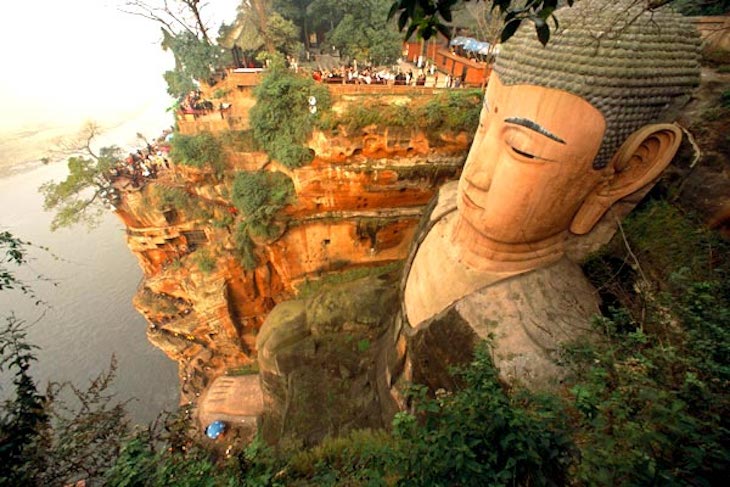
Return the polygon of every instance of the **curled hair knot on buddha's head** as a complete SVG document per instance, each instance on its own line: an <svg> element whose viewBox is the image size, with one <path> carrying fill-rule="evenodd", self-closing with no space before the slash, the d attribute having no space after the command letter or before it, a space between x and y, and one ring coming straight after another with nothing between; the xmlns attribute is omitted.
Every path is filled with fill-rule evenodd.
<svg viewBox="0 0 730 487"><path fill-rule="evenodd" d="M693 90L699 83L699 36L689 21L669 8L649 10L646 0L584 0L555 12L560 24L545 47L541 45L530 26L523 26L502 48L494 69L504 85L534 85L563 90L584 98L604 116L606 123L604 139L592 166L597 169L605 168L613 155L630 134L647 124L673 121Z"/></svg>

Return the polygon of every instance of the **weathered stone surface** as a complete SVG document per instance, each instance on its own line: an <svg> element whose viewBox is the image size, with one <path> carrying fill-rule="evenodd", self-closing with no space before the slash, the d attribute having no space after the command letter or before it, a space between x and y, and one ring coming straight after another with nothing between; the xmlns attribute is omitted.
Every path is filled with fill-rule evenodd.
<svg viewBox="0 0 730 487"><path fill-rule="evenodd" d="M258 424L265 408L258 374L240 376L220 376L213 381L210 386L200 398L198 406L198 419L203 427L217 420L225 421L232 427L236 428L244 437L253 438L258 428Z"/></svg>
<svg viewBox="0 0 730 487"><path fill-rule="evenodd" d="M336 435L353 428L383 427L388 418L383 418L383 411L393 411L389 396L380 394L378 383L385 366L380 362L387 342L383 338L397 312L398 304L394 282L392 278L369 277L332 287L326 287L310 298L282 303L273 310L262 327L257 343L265 401L268 406L263 430L267 438L272 441L286 437L298 437L310 443L317 442L327 435Z"/></svg>
<svg viewBox="0 0 730 487"><path fill-rule="evenodd" d="M372 128L351 133L314 133L309 143L316 156L310 165L290 171L262 152L245 149L246 138L225 148L227 169L219 176L208 168L201 169L173 163L139 188L125 187L118 213L127 228L128 245L137 257L145 275L134 304L149 321L148 339L180 364L182 402L197 402L214 379L257 359L261 339L269 345L260 356L262 377L271 392L267 397L268 404L283 408L284 402L272 403L270 398L310 396L305 386L279 382L283 374L290 380L301 375L303 381L316 380L303 371L303 360L316 370L332 364L321 379L328 383L310 394L314 403L337 405L329 397L362 397L365 413L347 409L356 420L351 424L373 425L382 423L377 402L378 388L387 391L389 384L378 383L368 364L374 363L383 329L372 313L377 303L367 303L370 315L327 313L328 299L299 315L294 304L278 329L259 330L266 317L276 305L295 296L302 285L336 273L391 264L405 258L423 208L440 183L458 177L470 139L469 134L443 134L437 137L412 130ZM296 195L277 217L278 233L255 241L256 268L244 269L235 233L242 218L230 199L235 171L248 171L277 171L290 176ZM222 101L233 104L231 111L186 116L178 121L181 134L248 130L247 111L253 100L249 87L228 86L229 79L222 86L227 93ZM320 424L310 439L348 425L344 410L336 411L333 426ZM164 191L178 197L183 192L189 199L179 208L157 200ZM279 413L285 422L310 414L294 405ZM368 93L334 101L341 108L368 100ZM312 311L324 319L321 325L310 326L306 320ZM419 103L426 103L435 93L413 91Z"/></svg>
<svg viewBox="0 0 730 487"><path fill-rule="evenodd" d="M546 48L523 28L500 53L488 86L476 135L455 192L445 192L417 236L405 270L403 306L405 315L402 331L415 347L425 339L418 338L446 316L461 330L453 333L491 339L494 363L504 381L543 388L561 375L554 358L561 344L587 333L591 316L599 311L596 293L567 255L579 260L611 236L617 221L644 195L671 161L680 146L683 130L670 122L699 80L697 35L682 16L663 10L650 13L630 0L586 0L575 7L555 11L562 24ZM438 346L408 349L404 372L415 374L417 365L432 360L443 363ZM596 235L588 238L573 237L590 233L603 218ZM607 222L606 214L617 202L617 206Z"/></svg>

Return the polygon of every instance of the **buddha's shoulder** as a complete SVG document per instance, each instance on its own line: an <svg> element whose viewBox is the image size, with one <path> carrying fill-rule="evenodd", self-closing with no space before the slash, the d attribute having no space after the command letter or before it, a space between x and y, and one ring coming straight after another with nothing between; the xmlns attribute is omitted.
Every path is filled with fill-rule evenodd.
<svg viewBox="0 0 730 487"><path fill-rule="evenodd" d="M425 210L415 234L414 243L417 248L425 237L433 227L446 216L458 209L456 204L458 181L450 181L440 187L438 191L431 200Z"/></svg>

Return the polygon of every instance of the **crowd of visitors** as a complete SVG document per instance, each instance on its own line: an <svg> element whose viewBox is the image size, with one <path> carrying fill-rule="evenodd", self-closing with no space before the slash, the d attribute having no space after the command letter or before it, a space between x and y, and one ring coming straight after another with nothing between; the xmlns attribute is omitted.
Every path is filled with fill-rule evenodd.
<svg viewBox="0 0 730 487"><path fill-rule="evenodd" d="M147 180L157 178L160 171L170 169L170 162L168 157L169 145L155 141L151 143L147 143L146 147L139 149L135 152L130 152L126 158L120 160L105 173L105 178L111 183L108 189L100 195L115 206L120 200L120 191L130 186L135 189L141 188Z"/></svg>
<svg viewBox="0 0 730 487"><path fill-rule="evenodd" d="M193 113L197 111L209 111L214 109L214 104L212 101L203 99L200 90L192 90L180 102L180 108L183 113Z"/></svg>
<svg viewBox="0 0 730 487"><path fill-rule="evenodd" d="M312 74L313 79L321 82L335 84L397 85L412 86L425 86L427 78L425 69L417 69L415 74L413 69L403 70L399 69L393 70L385 68L377 69L369 66L360 69L355 65L350 65L332 69L321 69L315 70Z"/></svg>
<svg viewBox="0 0 730 487"><path fill-rule="evenodd" d="M197 118L198 115L209 113L213 111L217 108L222 119L225 118L225 113L230 110L232 105L230 103L220 102L217 107L213 101L202 98L202 94L200 90L192 90L180 101L179 108L180 112L184 114L192 114Z"/></svg>

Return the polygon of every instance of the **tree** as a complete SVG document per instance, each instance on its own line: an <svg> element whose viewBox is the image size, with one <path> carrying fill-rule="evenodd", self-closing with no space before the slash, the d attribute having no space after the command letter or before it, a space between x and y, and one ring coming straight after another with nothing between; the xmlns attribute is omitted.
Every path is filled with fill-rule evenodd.
<svg viewBox="0 0 730 487"><path fill-rule="evenodd" d="M114 402L114 396L108 392L115 375L116 362L113 356L110 368L94 379L85 390L68 383L50 383L45 395L39 393L37 386L30 373L30 367L36 359L34 352L38 347L28 343L24 322L12 316L6 317L6 325L0 332L0 371L13 373L14 395L0 406L0 485L64 485L82 479L89 481L99 480L114 463L119 455L122 441L129 433L129 424L123 403ZM73 404L62 398L71 396Z"/></svg>
<svg viewBox="0 0 730 487"><path fill-rule="evenodd" d="M351 2L346 13L329 36L328 43L336 47L344 55L354 59L379 65L392 63L401 55L401 40L393 25L386 20L388 0L367 0L363 2Z"/></svg>
<svg viewBox="0 0 730 487"><path fill-rule="evenodd" d="M296 56L301 50L302 45L299 41L300 29L290 20L286 19L276 12L273 12L268 19L268 26L265 38L272 44L276 46L278 51L289 56Z"/></svg>
<svg viewBox="0 0 730 487"><path fill-rule="evenodd" d="M388 17L392 18L398 13L398 27L401 32L407 26L405 37L409 38L416 33L425 40L439 33L450 39L451 31L448 25L452 20L452 11L459 0L395 0L392 4ZM482 0L492 2L492 10L496 8L504 18L504 25L501 35L501 42L505 41L513 35L522 22L528 21L534 24L539 39L544 45L548 42L550 34L550 27L547 20L553 18L553 11L557 8L559 0L526 0L525 2L508 0ZM566 0L567 5L573 6L574 0Z"/></svg>
<svg viewBox="0 0 730 487"><path fill-rule="evenodd" d="M127 0L121 10L122 12L143 17L161 25L163 50L171 50L175 58L175 70L165 72L163 76L168 84L168 94L180 98L196 87L195 81L211 81L213 73L229 64L224 55L225 51L210 39L208 24L204 21L202 12L204 5L198 0Z"/></svg>
<svg viewBox="0 0 730 487"><path fill-rule="evenodd" d="M464 4L464 10L471 22L471 26L477 39L488 41L491 48L499 42L504 20L503 15L489 8L487 2L470 2Z"/></svg>
<svg viewBox="0 0 730 487"><path fill-rule="evenodd" d="M42 437L48 426L49 419L45 409L47 399L38 392L36 385L28 370L35 359L34 351L35 347L27 342L23 322L11 315L6 318L6 325L0 332L0 372L8 372L13 375L14 397L5 401L0 409L0 485L32 485L37 472L45 470L45 466Z"/></svg>
<svg viewBox="0 0 730 487"><path fill-rule="evenodd" d="M462 0L394 0L387 18L392 18L398 13L398 27L401 32L407 26L405 38L409 39L414 33L426 40L439 33L450 39L451 35L449 24L452 20L454 8ZM491 10L498 9L500 15L504 17L504 24L500 38L501 42L505 42L514 35L521 24L526 21L533 23L539 40L544 46L549 40L551 30L548 20L552 19L556 29L559 24L553 13L559 6L565 4L572 6L576 0L514 0L473 0L475 3L480 2L491 3ZM687 4L706 6L706 10L717 14L728 10L728 0L722 0L724 10L717 9L716 0L636 0L644 1L648 10L653 10L675 1Z"/></svg>
<svg viewBox="0 0 730 487"><path fill-rule="evenodd" d="M308 49L309 47L309 34L311 30L312 21L316 21L316 19L311 19L308 15L308 8L313 2L313 0L274 0L273 5L274 10L285 19L289 20L300 29L300 33L303 34L301 38Z"/></svg>
<svg viewBox="0 0 730 487"><path fill-rule="evenodd" d="M205 4L201 4L200 0L128 0L120 10L125 13L140 16L161 24L164 30L174 35L186 32L208 44L212 44L208 34L208 28L202 17L201 11Z"/></svg>
<svg viewBox="0 0 730 487"><path fill-rule="evenodd" d="M278 52L288 55L296 55L300 49L299 39L300 31L293 19L273 8L269 0L244 0L237 9L237 16L232 26L225 26L222 32L221 41L227 46L236 45L244 51L255 51L263 47L271 54Z"/></svg>
<svg viewBox="0 0 730 487"><path fill-rule="evenodd" d="M310 78L300 76L285 68L283 61L275 56L272 61L268 74L254 90L256 103L250 111L249 118L255 139L270 156L291 169L299 167L310 162L312 158L311 152L304 145L322 111L328 109L330 105L329 91L324 86L317 84ZM317 112L311 114L309 100L313 96L317 102Z"/></svg>
<svg viewBox="0 0 730 487"><path fill-rule="evenodd" d="M332 31L344 16L351 2L342 2L338 0L313 0L307 7L306 14L311 23L311 30L317 30L322 29L326 31Z"/></svg>
<svg viewBox="0 0 730 487"><path fill-rule="evenodd" d="M180 98L195 88L194 80L200 80L209 81L216 71L224 67L227 63L223 49L219 46L207 42L186 31L174 36L163 28L163 40L162 44L163 50L171 50L175 59L175 70L165 72L163 76L168 83L168 94Z"/></svg>
<svg viewBox="0 0 730 487"><path fill-rule="evenodd" d="M115 146L101 148L97 153L92 147L93 141L100 131L99 127L93 123L89 123L83 128L79 143L66 144L65 153L75 148L78 153L68 158L69 175L59 183L51 181L43 184L38 190L44 195L44 208L56 212L51 224L52 231L62 227L67 227L82 222L92 227L98 224L103 213L109 206L109 199L114 192L109 174L112 167L117 164L120 158L120 149Z"/></svg>
<svg viewBox="0 0 730 487"><path fill-rule="evenodd" d="M49 419L49 428L45 436L45 469L37 474L43 485L64 485L77 480L84 479L88 481L99 480L115 462L120 453L122 441L130 434L130 427L125 408L126 402L117 402L113 393L109 390L115 378L117 366L116 358L112 356L109 368L93 379L85 389L80 388L69 382L57 383L53 382L48 385L45 396L46 400L45 412Z"/></svg>

